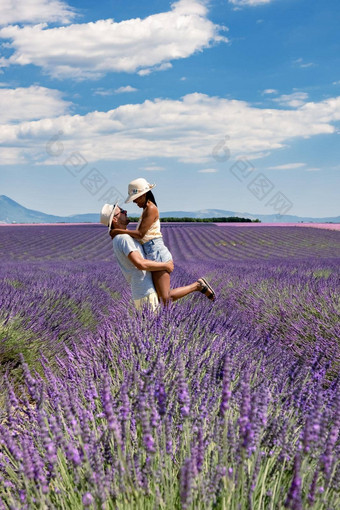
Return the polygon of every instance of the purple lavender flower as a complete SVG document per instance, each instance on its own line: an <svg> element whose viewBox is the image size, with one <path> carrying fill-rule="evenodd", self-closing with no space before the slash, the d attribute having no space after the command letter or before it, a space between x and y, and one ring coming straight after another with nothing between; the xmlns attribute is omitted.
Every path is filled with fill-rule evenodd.
<svg viewBox="0 0 340 510"><path fill-rule="evenodd" d="M241 384L242 400L240 410L240 416L238 420L240 438L242 447L248 450L250 449L252 445L253 433L252 424L250 420L251 412L252 411L251 406L250 390L249 377L249 372L247 371L242 379Z"/></svg>
<svg viewBox="0 0 340 510"><path fill-rule="evenodd" d="M108 375L104 379L103 391L102 396L103 409L108 423L108 429L114 432L115 438L120 446L122 442L121 430L117 419L114 413L113 409L112 398L110 389L110 385Z"/></svg>
<svg viewBox="0 0 340 510"><path fill-rule="evenodd" d="M314 473L311 485L310 486L309 492L308 495L308 502L311 507L312 507L315 501L315 495L317 483L317 481L319 474L319 469L317 468Z"/></svg>
<svg viewBox="0 0 340 510"><path fill-rule="evenodd" d="M205 446L204 444L203 429L201 425L198 429L197 434L197 453L196 457L197 467L197 471L200 472L202 471L205 453Z"/></svg>
<svg viewBox="0 0 340 510"><path fill-rule="evenodd" d="M301 487L302 483L300 473L300 465L301 463L299 455L296 455L294 461L294 466L293 477L292 482L285 501L285 507L294 510L302 510Z"/></svg>
<svg viewBox="0 0 340 510"><path fill-rule="evenodd" d="M192 501L192 484L193 482L192 477L192 473L191 458L186 458L181 469L180 478L180 496L182 507L185 510L189 507Z"/></svg>
<svg viewBox="0 0 340 510"><path fill-rule="evenodd" d="M144 386L141 391L139 402L139 410L143 433L143 440L145 448L148 453L155 453L155 442L151 432L151 428L147 408L145 390Z"/></svg>
<svg viewBox="0 0 340 510"><path fill-rule="evenodd" d="M326 446L325 450L321 457L321 462L327 479L328 481L331 474L331 470L334 458L334 447L339 436L340 426L340 391L338 391L334 400L334 418L332 426L327 439Z"/></svg>
<svg viewBox="0 0 340 510"><path fill-rule="evenodd" d="M167 397L163 381L159 381L156 390L156 395L158 406L158 411L161 417L165 416L166 410L166 403Z"/></svg>
<svg viewBox="0 0 340 510"><path fill-rule="evenodd" d="M31 446L29 440L26 438L24 438L22 444L22 460L23 470L25 477L29 480L33 480L35 471L33 462L31 454Z"/></svg>
<svg viewBox="0 0 340 510"><path fill-rule="evenodd" d="M82 502L84 506L84 507L88 507L92 505L94 503L94 499L91 493L89 492L88 492L84 494L82 498Z"/></svg>
<svg viewBox="0 0 340 510"><path fill-rule="evenodd" d="M71 461L75 468L81 464L81 458L78 449L71 443L69 443L66 448L67 458Z"/></svg>
<svg viewBox="0 0 340 510"><path fill-rule="evenodd" d="M190 413L190 398L187 384L185 380L183 363L181 360L179 364L178 387L178 400L182 407L181 408L181 413L183 417L188 417Z"/></svg>
<svg viewBox="0 0 340 510"><path fill-rule="evenodd" d="M223 417L226 411L229 407L229 401L231 397L230 382L231 371L230 368L230 358L228 357L227 356L224 363L223 374L222 395L220 407L220 415Z"/></svg>

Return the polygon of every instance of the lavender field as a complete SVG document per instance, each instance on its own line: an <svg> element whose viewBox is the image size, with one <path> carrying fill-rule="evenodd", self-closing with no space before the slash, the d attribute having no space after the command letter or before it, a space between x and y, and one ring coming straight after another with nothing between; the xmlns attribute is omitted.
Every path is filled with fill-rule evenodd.
<svg viewBox="0 0 340 510"><path fill-rule="evenodd" d="M214 304L197 292L157 314L135 311L129 291L114 259L107 230L100 225L28 226L0 226L0 386L0 509L136 509L247 510L314 509L337 510L340 506L340 378L340 308L339 291L340 233L336 231L290 227L221 227L211 224L163 224L162 232L176 263L171 286L180 286L205 275L214 287L218 296Z"/></svg>

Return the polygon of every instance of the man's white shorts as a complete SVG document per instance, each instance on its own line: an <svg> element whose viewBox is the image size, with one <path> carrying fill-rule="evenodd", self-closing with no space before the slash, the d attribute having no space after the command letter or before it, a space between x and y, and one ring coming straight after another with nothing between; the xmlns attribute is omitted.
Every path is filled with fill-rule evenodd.
<svg viewBox="0 0 340 510"><path fill-rule="evenodd" d="M154 292L140 299L134 301L135 306L137 310L141 310L145 304L151 307L151 308L154 312L159 305L159 303L158 296L156 292Z"/></svg>

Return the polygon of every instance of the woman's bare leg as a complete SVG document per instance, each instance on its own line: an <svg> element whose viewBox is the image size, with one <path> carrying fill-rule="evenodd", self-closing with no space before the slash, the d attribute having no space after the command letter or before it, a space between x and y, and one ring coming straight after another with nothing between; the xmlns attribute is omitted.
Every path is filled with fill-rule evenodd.
<svg viewBox="0 0 340 510"><path fill-rule="evenodd" d="M152 272L152 276L154 285L160 301L164 304L167 304L171 300L170 291L170 274L166 271L155 271L157 272Z"/></svg>
<svg viewBox="0 0 340 510"><path fill-rule="evenodd" d="M189 285L172 289L170 289L170 274L165 271L158 271L152 273L153 280L155 288L159 298L163 304L167 304L170 301L175 301L193 292L201 290L201 285L197 281Z"/></svg>
<svg viewBox="0 0 340 510"><path fill-rule="evenodd" d="M170 290L170 296L172 301L175 301L193 292L198 291L201 289L201 285L197 282L192 283L186 286L180 287L173 289Z"/></svg>

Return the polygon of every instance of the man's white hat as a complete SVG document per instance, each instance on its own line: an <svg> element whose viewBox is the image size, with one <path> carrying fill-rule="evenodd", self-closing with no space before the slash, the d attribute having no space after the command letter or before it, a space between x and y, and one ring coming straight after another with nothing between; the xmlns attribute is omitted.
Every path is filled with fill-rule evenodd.
<svg viewBox="0 0 340 510"><path fill-rule="evenodd" d="M155 187L157 185L148 183L145 178L139 178L130 182L128 186L128 196L126 200L125 199L125 203L128 203L132 201L146 193Z"/></svg>
<svg viewBox="0 0 340 510"><path fill-rule="evenodd" d="M111 230L111 226L114 215L117 213L118 203L118 202L113 205L109 204L105 204L102 209L101 211L100 218L100 223L101 223L106 226Z"/></svg>

